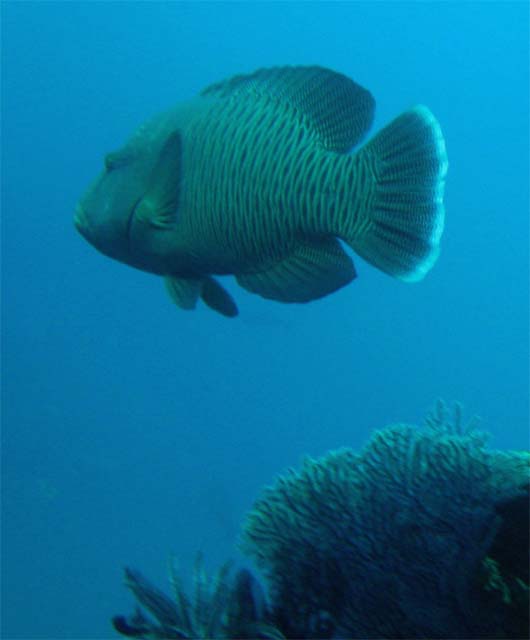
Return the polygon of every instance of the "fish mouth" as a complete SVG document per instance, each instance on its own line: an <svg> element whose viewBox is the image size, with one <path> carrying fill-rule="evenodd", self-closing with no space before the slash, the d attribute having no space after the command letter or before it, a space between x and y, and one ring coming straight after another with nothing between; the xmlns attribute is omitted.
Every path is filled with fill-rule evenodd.
<svg viewBox="0 0 530 640"><path fill-rule="evenodd" d="M74 218L74 224L77 230L83 235L85 235L88 226L88 222L86 214L83 208L80 204L77 204L75 211Z"/></svg>
<svg viewBox="0 0 530 640"><path fill-rule="evenodd" d="M129 247L132 242L132 228L137 207L142 199L140 196L135 202L131 208L127 221L126 226L126 235L129 242Z"/></svg>

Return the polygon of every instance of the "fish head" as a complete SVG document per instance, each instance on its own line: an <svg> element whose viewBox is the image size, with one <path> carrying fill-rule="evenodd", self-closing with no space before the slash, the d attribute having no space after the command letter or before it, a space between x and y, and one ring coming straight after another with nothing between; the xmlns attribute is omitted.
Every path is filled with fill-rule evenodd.
<svg viewBox="0 0 530 640"><path fill-rule="evenodd" d="M104 169L82 198L77 206L74 222L79 232L96 248L105 255L140 269L159 274L164 273L168 251L168 232L174 231L179 204L181 169L181 136L177 130L148 140L144 134L143 145L138 144L138 136L121 150L107 155L104 162Z"/></svg>
<svg viewBox="0 0 530 640"><path fill-rule="evenodd" d="M76 228L86 240L102 253L112 258L135 266L134 249L131 243L131 226L137 204L141 200L150 169L149 164L139 151L125 147L124 149L106 155L104 161L104 169L92 184L77 205L74 220Z"/></svg>

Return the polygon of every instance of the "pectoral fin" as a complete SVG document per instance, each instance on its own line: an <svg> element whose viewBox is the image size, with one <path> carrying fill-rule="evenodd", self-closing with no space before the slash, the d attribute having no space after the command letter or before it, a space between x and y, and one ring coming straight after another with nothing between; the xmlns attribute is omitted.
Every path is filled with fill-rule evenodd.
<svg viewBox="0 0 530 640"><path fill-rule="evenodd" d="M136 214L139 220L147 222L152 226L159 228L166 228L172 226L176 221L180 197L180 188L182 173L182 140L179 132L175 131L166 140L149 179L146 191L136 208Z"/></svg>

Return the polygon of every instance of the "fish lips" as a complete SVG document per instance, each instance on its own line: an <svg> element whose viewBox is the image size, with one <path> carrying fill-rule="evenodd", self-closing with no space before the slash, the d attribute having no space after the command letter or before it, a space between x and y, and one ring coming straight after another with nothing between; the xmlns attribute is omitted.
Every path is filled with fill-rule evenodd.
<svg viewBox="0 0 530 640"><path fill-rule="evenodd" d="M143 271L159 275L163 275L167 272L155 250L150 251L144 241L149 237L146 232L145 224L137 220L136 211L139 200L132 207L127 218L121 222L107 220L105 223L98 224L94 221L81 203L77 205L74 217L74 224L79 233L95 248L102 254L115 260Z"/></svg>
<svg viewBox="0 0 530 640"><path fill-rule="evenodd" d="M81 203L76 206L74 218L74 224L78 232L93 246L100 252L107 256L122 262L130 263L131 253L129 239L129 233L130 220L128 220L124 228L123 225L110 222L103 224L95 224Z"/></svg>
<svg viewBox="0 0 530 640"><path fill-rule="evenodd" d="M86 231L88 227L88 222L86 214L82 206L79 203L76 207L74 217L74 224L76 228L83 237L86 237Z"/></svg>

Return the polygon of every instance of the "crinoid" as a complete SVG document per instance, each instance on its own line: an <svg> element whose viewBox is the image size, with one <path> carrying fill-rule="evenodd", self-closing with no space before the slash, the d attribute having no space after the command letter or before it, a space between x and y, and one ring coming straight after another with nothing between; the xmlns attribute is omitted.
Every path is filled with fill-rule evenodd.
<svg viewBox="0 0 530 640"><path fill-rule="evenodd" d="M173 591L173 599L152 585L139 571L125 568L125 582L139 603L152 617L146 616L138 606L132 617L117 616L113 618L114 628L124 636L149 639L156 638L162 639L237 638L258 638L274 640L281 640L284 636L267 622L268 612L263 591L257 581L248 570L242 569L233 574L231 563L224 563L213 576L209 577L205 571L202 555L198 554L195 562L191 597L186 593L174 562L170 566L170 580Z"/></svg>

